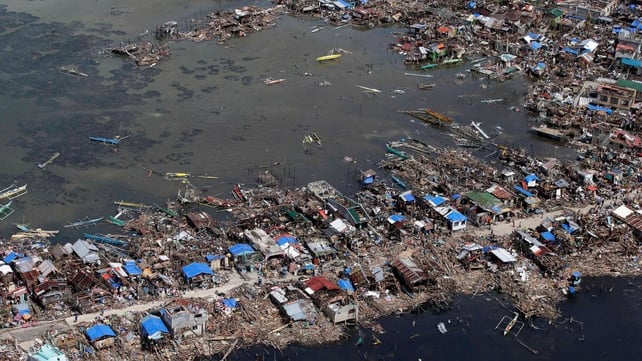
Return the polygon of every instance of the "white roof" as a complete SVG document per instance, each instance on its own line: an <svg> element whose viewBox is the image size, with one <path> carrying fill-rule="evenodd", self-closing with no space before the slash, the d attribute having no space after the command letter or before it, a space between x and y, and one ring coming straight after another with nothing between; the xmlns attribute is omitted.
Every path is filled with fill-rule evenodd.
<svg viewBox="0 0 642 361"><path fill-rule="evenodd" d="M623 205L612 211L613 215L623 220L625 219L634 212L634 211L629 208L625 205Z"/></svg>
<svg viewBox="0 0 642 361"><path fill-rule="evenodd" d="M504 263L509 263L516 262L517 260L514 256L505 249L503 248L497 248L490 251L493 254Z"/></svg>

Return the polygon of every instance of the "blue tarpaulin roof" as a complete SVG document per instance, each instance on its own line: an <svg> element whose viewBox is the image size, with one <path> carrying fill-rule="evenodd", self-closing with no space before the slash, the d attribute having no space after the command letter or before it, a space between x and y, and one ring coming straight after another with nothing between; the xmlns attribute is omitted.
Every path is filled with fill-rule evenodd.
<svg viewBox="0 0 642 361"><path fill-rule="evenodd" d="M579 52L577 50L566 47L565 48L561 49L565 52L575 55L579 55Z"/></svg>
<svg viewBox="0 0 642 361"><path fill-rule="evenodd" d="M143 273L142 272L138 266L134 263L130 262L127 262L123 267L127 274L132 275L130 276L140 275Z"/></svg>
<svg viewBox="0 0 642 361"><path fill-rule="evenodd" d="M298 241L295 237L290 235L285 234L280 236L274 241L280 246L282 246L287 243L295 244L299 242Z"/></svg>
<svg viewBox="0 0 642 361"><path fill-rule="evenodd" d="M392 223L401 222L406 220L405 216L404 216L400 214L393 214L388 218Z"/></svg>
<svg viewBox="0 0 642 361"><path fill-rule="evenodd" d="M573 227L567 223L565 223L561 225L561 228L568 233L571 234L577 230L577 229Z"/></svg>
<svg viewBox="0 0 642 361"><path fill-rule="evenodd" d="M110 326L103 324L98 324L90 327L86 330L86 334L90 342L100 339L104 337L116 337L116 335Z"/></svg>
<svg viewBox="0 0 642 361"><path fill-rule="evenodd" d="M410 192L406 192L402 194L401 193L401 197L404 201L408 202L412 202L416 200L415 199L414 195Z"/></svg>
<svg viewBox="0 0 642 361"><path fill-rule="evenodd" d="M515 190L524 195L528 197L532 197L533 195L532 193L526 190L520 186L516 185L514 187Z"/></svg>
<svg viewBox="0 0 642 361"><path fill-rule="evenodd" d="M337 281L337 285L342 289L349 291L354 291L354 288L350 281L346 279L340 279Z"/></svg>
<svg viewBox="0 0 642 361"><path fill-rule="evenodd" d="M425 200L429 202L435 206L439 206L445 202L447 200L446 199L438 195L434 196L428 195L426 195L422 198Z"/></svg>
<svg viewBox="0 0 642 361"><path fill-rule="evenodd" d="M241 243L230 246L228 250L233 256L237 256L255 253L255 251L250 245L242 243Z"/></svg>
<svg viewBox="0 0 642 361"><path fill-rule="evenodd" d="M372 184L374 181L374 176L368 176L364 178L363 177L362 182L364 184Z"/></svg>
<svg viewBox="0 0 642 361"><path fill-rule="evenodd" d="M188 279L192 278L201 274L207 274L212 275L213 271L211 270L207 264L201 263L195 263L197 262L184 266L182 269L184 276Z"/></svg>
<svg viewBox="0 0 642 361"><path fill-rule="evenodd" d="M14 252L12 252L3 258L3 261L7 264L8 264L12 261L16 259L19 256Z"/></svg>
<svg viewBox="0 0 642 361"><path fill-rule="evenodd" d="M449 221L454 222L463 221L468 220L466 219L468 218L459 212L454 210L449 213L448 214L446 217Z"/></svg>
<svg viewBox="0 0 642 361"><path fill-rule="evenodd" d="M631 67L641 68L642 66L642 61L635 59L628 58L624 57L626 58L621 58L621 63L624 65L633 66Z"/></svg>
<svg viewBox="0 0 642 361"><path fill-rule="evenodd" d="M545 232L541 233L542 238L546 241L550 242L554 242L556 239L556 238L553 233L549 232Z"/></svg>
<svg viewBox="0 0 642 361"><path fill-rule="evenodd" d="M601 111L605 112L610 115L613 111L613 110L607 107L600 106L591 104L590 103L585 106L590 110L595 111Z"/></svg>
<svg viewBox="0 0 642 361"><path fill-rule="evenodd" d="M539 40L541 37L541 35L536 33L530 32L528 32L528 37L532 38L530 39Z"/></svg>
<svg viewBox="0 0 642 361"><path fill-rule="evenodd" d="M162 333L169 333L169 331L165 325L161 318L155 315L148 315L143 317L141 321L141 325L143 332L148 338L153 339L158 339L162 337Z"/></svg>
<svg viewBox="0 0 642 361"><path fill-rule="evenodd" d="M534 181L538 181L539 179L536 174L532 173L525 177L525 181L528 182Z"/></svg>
<svg viewBox="0 0 642 361"><path fill-rule="evenodd" d="M531 41L530 46L532 50L536 50L542 47L541 43L536 41Z"/></svg>
<svg viewBox="0 0 642 361"><path fill-rule="evenodd" d="M223 301L222 301L226 308L236 308L237 304L237 302L235 298L224 298Z"/></svg>

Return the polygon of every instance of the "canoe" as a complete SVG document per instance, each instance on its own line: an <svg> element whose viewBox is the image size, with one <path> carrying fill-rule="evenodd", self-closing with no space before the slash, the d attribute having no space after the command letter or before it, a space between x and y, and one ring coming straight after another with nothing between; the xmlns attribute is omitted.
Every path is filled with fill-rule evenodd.
<svg viewBox="0 0 642 361"><path fill-rule="evenodd" d="M435 68L439 65L438 64L430 63L431 64L427 64L420 67L421 70L425 70Z"/></svg>
<svg viewBox="0 0 642 361"><path fill-rule="evenodd" d="M443 122L447 123L451 123L455 120L454 119L441 113L435 111L427 108L426 110L425 108L425 112L431 116Z"/></svg>
<svg viewBox="0 0 642 361"><path fill-rule="evenodd" d="M330 60L333 60L341 57L343 55L339 54L332 54L328 55L322 56L316 58L316 61L319 62Z"/></svg>
<svg viewBox="0 0 642 361"><path fill-rule="evenodd" d="M392 147L390 145L386 145L387 152L391 153L400 158L403 160L406 160L410 158L410 156L405 152Z"/></svg>

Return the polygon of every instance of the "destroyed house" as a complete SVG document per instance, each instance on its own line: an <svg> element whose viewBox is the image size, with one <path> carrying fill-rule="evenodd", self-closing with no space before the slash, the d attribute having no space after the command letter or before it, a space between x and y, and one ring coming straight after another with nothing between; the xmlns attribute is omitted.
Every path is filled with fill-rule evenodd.
<svg viewBox="0 0 642 361"><path fill-rule="evenodd" d="M633 230L635 234L638 239L642 238L642 214L630 208L625 205L622 205L611 212L615 217L629 226Z"/></svg>
<svg viewBox="0 0 642 361"><path fill-rule="evenodd" d="M316 318L317 310L310 300L308 296L299 289L288 285L284 287L274 287L270 292L270 298L279 308L281 312L289 319L293 321L314 321Z"/></svg>
<svg viewBox="0 0 642 361"><path fill-rule="evenodd" d="M246 230L243 232L245 237L255 249L257 249L263 256L266 261L268 261L274 258L284 258L285 254L282 248L277 245L274 241L264 230L259 228L256 228L251 230Z"/></svg>
<svg viewBox="0 0 642 361"><path fill-rule="evenodd" d="M97 283L97 279L90 274L83 271L78 271L70 280L71 285L77 290L80 291L85 290L90 288Z"/></svg>
<svg viewBox="0 0 642 361"><path fill-rule="evenodd" d="M105 324L97 324L90 327L85 332L88 339L96 349L103 349L112 346L115 342L116 335L112 328Z"/></svg>
<svg viewBox="0 0 642 361"><path fill-rule="evenodd" d="M544 244L534 237L529 234L522 231L516 231L515 246L520 250L527 256L539 257L552 251Z"/></svg>
<svg viewBox="0 0 642 361"><path fill-rule="evenodd" d="M143 340L161 340L164 336L169 334L169 331L159 316L149 314L141 319L141 335Z"/></svg>
<svg viewBox="0 0 642 361"><path fill-rule="evenodd" d="M39 304L45 308L49 305L55 303L64 299L66 293L68 293L67 282L63 281L49 280L42 283L35 287L33 291L33 295L35 299Z"/></svg>
<svg viewBox="0 0 642 361"><path fill-rule="evenodd" d="M391 264L394 271L397 275L402 281L405 286L411 289L424 284L427 283L428 279L427 275L424 270L417 265L412 259L408 258L400 258L394 260Z"/></svg>
<svg viewBox="0 0 642 361"><path fill-rule="evenodd" d="M327 241L321 238L317 238L312 241L307 241L306 245L310 251L310 252L315 259L324 261L334 259L337 254L337 250L327 243Z"/></svg>
<svg viewBox="0 0 642 361"><path fill-rule="evenodd" d="M636 96L636 90L634 89L621 87L613 84L603 83L598 85L596 90L597 96L593 101L595 103L602 106L619 109L627 111L632 107L635 102Z"/></svg>
<svg viewBox="0 0 642 361"><path fill-rule="evenodd" d="M322 309L328 318L334 323L344 322L348 320L356 320L358 315L358 305L349 301L345 292L343 292L341 287L324 277L315 276L305 282L305 292L311 296L317 306Z"/></svg>
<svg viewBox="0 0 642 361"><path fill-rule="evenodd" d="M510 212L510 207L507 211L503 206L503 202L488 192L480 192L474 191L465 194L465 201L461 203L467 204L467 212L468 216L472 217L477 224L482 225L494 222L498 216L502 215L505 211Z"/></svg>
<svg viewBox="0 0 642 361"><path fill-rule="evenodd" d="M207 230L205 229L210 229L215 225L215 221L210 214L202 211L200 212L191 212L186 215L186 218L189 224L198 231Z"/></svg>
<svg viewBox="0 0 642 361"><path fill-rule="evenodd" d="M228 251L232 256L234 260L237 264L246 264L260 261L261 257L250 245L243 243L238 243L228 248Z"/></svg>
<svg viewBox="0 0 642 361"><path fill-rule="evenodd" d="M369 218L365 210L361 204L343 195L331 185L325 181L312 182L308 184L308 190L324 203L334 214L339 215L346 219L353 225L356 227L364 226L369 222Z"/></svg>
<svg viewBox="0 0 642 361"><path fill-rule="evenodd" d="M68 358L66 356L59 348L48 343L45 343L39 350L30 352L27 357L27 361L68 361Z"/></svg>
<svg viewBox="0 0 642 361"><path fill-rule="evenodd" d="M186 282L191 285L193 284L197 284L211 280L211 279L214 274L213 272L207 264L194 262L183 267L182 272Z"/></svg>
<svg viewBox="0 0 642 361"><path fill-rule="evenodd" d="M160 309L161 318L169 330L173 338L180 338L194 336L198 336L202 334L205 328L208 317L208 312L204 309L199 309L198 312L194 313L185 306L177 303L175 301L167 306Z"/></svg>
<svg viewBox="0 0 642 361"><path fill-rule="evenodd" d="M71 247L74 253L85 263L95 263L99 261L98 248L84 240L78 239Z"/></svg>

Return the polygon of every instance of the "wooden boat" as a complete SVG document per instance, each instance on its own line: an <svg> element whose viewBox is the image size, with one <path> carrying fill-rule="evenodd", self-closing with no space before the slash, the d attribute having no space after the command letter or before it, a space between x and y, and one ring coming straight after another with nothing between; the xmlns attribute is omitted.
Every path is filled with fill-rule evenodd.
<svg viewBox="0 0 642 361"><path fill-rule="evenodd" d="M432 89L436 87L436 84L432 83L428 84L418 84L417 88L425 90L428 89Z"/></svg>
<svg viewBox="0 0 642 361"><path fill-rule="evenodd" d="M343 55L341 54L328 54L330 55L321 56L316 58L317 63L318 62L320 62L337 59L341 57Z"/></svg>
<svg viewBox="0 0 642 361"><path fill-rule="evenodd" d="M452 65L457 64L463 61L463 59L459 58L455 58L453 59L448 59L441 62L441 65Z"/></svg>
<svg viewBox="0 0 642 361"><path fill-rule="evenodd" d="M287 80L284 78L277 79L267 78L269 79L265 79L264 82L267 85L271 85L281 83Z"/></svg>
<svg viewBox="0 0 642 361"><path fill-rule="evenodd" d="M395 148L387 144L386 147L387 152L388 152L402 159L402 160L406 160L410 158L410 156L405 152L401 150Z"/></svg>
<svg viewBox="0 0 642 361"><path fill-rule="evenodd" d="M435 118L441 121L446 123L450 123L454 122L454 119L441 113L435 111L428 108L426 108L425 111L426 113Z"/></svg>
<svg viewBox="0 0 642 361"><path fill-rule="evenodd" d="M503 335L505 336L509 333L510 333L512 329L515 325L516 324L519 317L519 313L515 313L515 315L506 326L504 330Z"/></svg>
<svg viewBox="0 0 642 361"><path fill-rule="evenodd" d="M12 184L12 185L4 189L0 190L0 200L5 200L3 199L11 200L23 195L27 193L27 185L19 186L19 187L14 184Z"/></svg>
<svg viewBox="0 0 642 361"><path fill-rule="evenodd" d="M38 166L40 169L44 169L47 165L53 162L56 158L60 156L60 154L61 153L57 152L53 154L49 159L42 163L39 163Z"/></svg>

